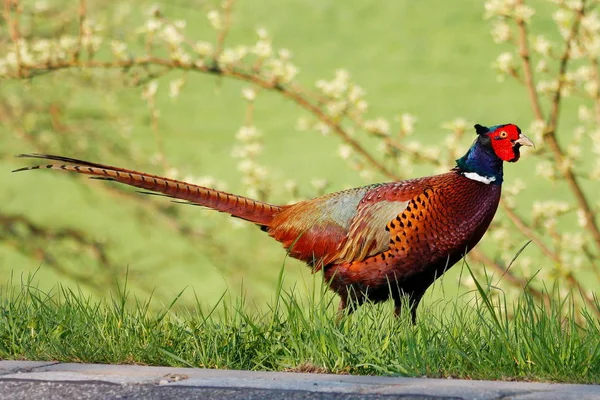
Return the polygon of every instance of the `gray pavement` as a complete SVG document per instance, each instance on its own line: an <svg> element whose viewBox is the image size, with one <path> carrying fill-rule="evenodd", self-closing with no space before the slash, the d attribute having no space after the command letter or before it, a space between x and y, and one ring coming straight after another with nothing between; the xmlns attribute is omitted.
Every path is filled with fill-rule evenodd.
<svg viewBox="0 0 600 400"><path fill-rule="evenodd" d="M173 398L192 399L303 399L364 400L393 399L499 399L537 400L546 399L600 399L600 385L577 385L517 382L476 381L441 379L360 376L320 374L259 372L179 368L40 362L30 361L0 361L0 399L169 399Z"/></svg>

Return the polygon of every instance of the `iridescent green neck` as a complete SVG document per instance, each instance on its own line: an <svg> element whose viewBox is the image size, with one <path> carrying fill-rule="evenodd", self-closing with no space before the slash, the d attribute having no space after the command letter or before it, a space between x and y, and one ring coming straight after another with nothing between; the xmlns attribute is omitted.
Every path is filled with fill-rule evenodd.
<svg viewBox="0 0 600 400"><path fill-rule="evenodd" d="M503 181L503 161L496 155L485 137L480 136L473 144L464 156L456 160L458 171L469 178L496 185L501 185ZM482 177L481 181L477 176Z"/></svg>

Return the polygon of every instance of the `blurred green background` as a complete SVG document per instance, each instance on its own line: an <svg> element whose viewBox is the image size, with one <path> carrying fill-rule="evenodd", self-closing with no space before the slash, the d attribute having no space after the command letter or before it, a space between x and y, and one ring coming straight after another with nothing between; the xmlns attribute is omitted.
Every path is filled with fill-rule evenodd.
<svg viewBox="0 0 600 400"><path fill-rule="evenodd" d="M278 273L285 264L285 287L296 286L300 291L311 290L314 283L308 267L286 258L281 246L253 226L232 223L230 217L194 207L172 204L167 199L144 196L112 183L89 181L81 177L44 171L10 174L11 170L31 163L12 156L19 153L48 152L159 174L167 173L163 165L154 161L158 152L164 152L167 164L184 176L209 176L226 183L228 192L244 191L231 153L235 134L244 121L245 105L240 93L248 84L191 73L186 75L186 84L177 100L169 97L168 85L183 73L174 71L159 79L157 103L160 113L157 131L153 131L149 111L140 89L117 71L68 71L53 72L27 81L0 81L0 168L2 228L0 246L0 270L7 281L12 274L14 282L34 271L42 289L53 287L57 282L79 288L93 296L106 296L127 273L129 289L136 295L167 303L186 287L180 305L190 305L195 299L211 305L227 289L234 298L242 293L259 307L274 296ZM315 0L284 0L276 1L238 0L235 5L228 45L255 43L257 27L265 27L272 37L274 46L290 49L301 72L297 81L310 88L317 79L331 78L337 68L345 68L366 91L370 106L369 115L389 117L409 111L418 118L415 138L426 143L441 143L449 132L440 125L459 116L484 125L512 122L527 128L532 116L524 89L514 81L499 83L490 63L507 47L493 44L480 0L464 0L460 2L399 0L391 2ZM282 187L287 178L298 182L301 197L313 195L312 179L327 179L329 191L365 184L337 155L339 138L295 130L297 118L306 113L276 93L259 93L253 121L265 136L265 151L259 161L268 167L273 188L270 201L286 203L289 199ZM132 32L142 25L152 4L158 4L166 17L187 20L186 36L212 42L216 37L206 18L207 12L219 5L212 1L89 2L89 15L106 28L102 34L128 42ZM49 8L61 17L53 20L31 17L23 27L50 37L62 31L76 32L77 5L67 1L60 6L50 2ZM506 167L506 180L530 176L535 164L526 154L518 164ZM455 293L460 266L445 277L428 301ZM545 4L540 1L535 19L537 28L555 35L550 18L543 15ZM558 189L533 182L525 197L542 187L546 197L556 196ZM433 174L433 168L419 167L412 175ZM561 123L566 126L574 120L568 111ZM486 237L483 244L493 248L492 238ZM23 2L24 10L39 3ZM7 44L7 32L2 32L3 44ZM464 143L465 150L473 137L468 136Z"/></svg>

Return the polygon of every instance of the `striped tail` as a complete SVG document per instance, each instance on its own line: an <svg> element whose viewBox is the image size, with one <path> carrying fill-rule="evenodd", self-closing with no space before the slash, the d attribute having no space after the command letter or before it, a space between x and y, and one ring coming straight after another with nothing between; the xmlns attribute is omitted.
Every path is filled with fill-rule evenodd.
<svg viewBox="0 0 600 400"><path fill-rule="evenodd" d="M282 207L208 188L171 179L116 167L94 163L76 159L59 156L42 154L21 154L16 157L33 158L55 161L60 163L21 168L13 171L15 172L38 169L57 169L89 175L93 178L116 181L121 183L151 191L161 193L170 197L187 201L194 204L210 208L264 226L268 226L276 214L281 211Z"/></svg>

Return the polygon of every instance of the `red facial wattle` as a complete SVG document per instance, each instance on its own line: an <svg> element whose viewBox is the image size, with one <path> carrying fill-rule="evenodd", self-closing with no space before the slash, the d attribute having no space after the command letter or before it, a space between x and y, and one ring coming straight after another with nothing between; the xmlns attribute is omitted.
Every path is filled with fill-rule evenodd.
<svg viewBox="0 0 600 400"><path fill-rule="evenodd" d="M520 148L522 145L533 146L533 144L526 136L522 134L517 126L512 124L508 124L500 127L488 134L491 140L492 147L496 155L502 160L508 162L517 162L520 156Z"/></svg>

